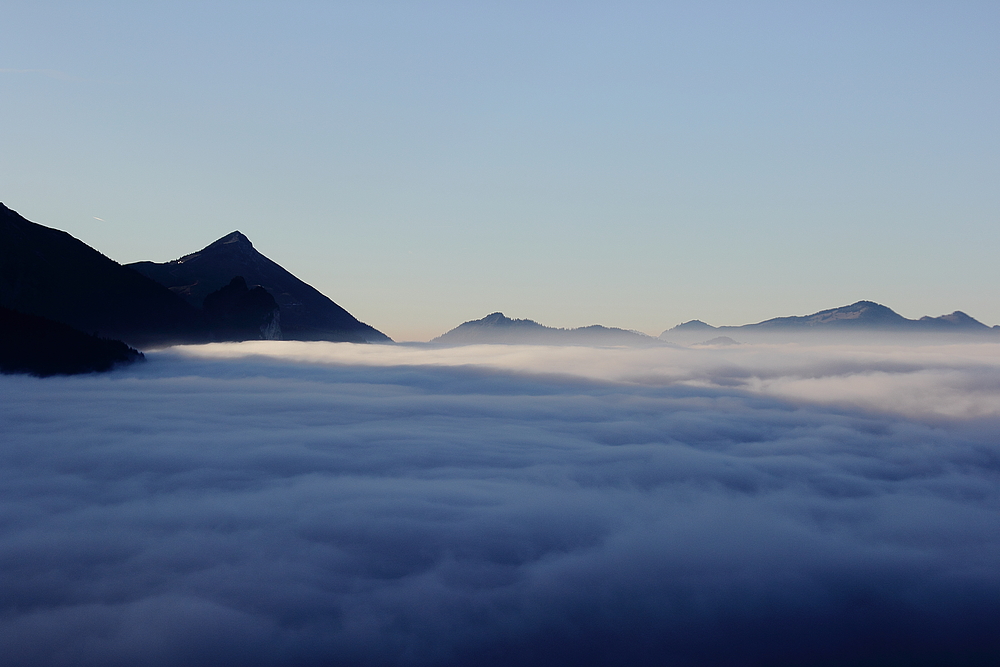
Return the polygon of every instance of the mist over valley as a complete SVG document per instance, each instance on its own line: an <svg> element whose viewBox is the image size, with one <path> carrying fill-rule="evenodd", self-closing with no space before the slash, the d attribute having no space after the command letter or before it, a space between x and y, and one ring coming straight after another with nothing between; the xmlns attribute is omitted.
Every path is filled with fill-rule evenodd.
<svg viewBox="0 0 1000 667"><path fill-rule="evenodd" d="M261 340L174 347L146 353L147 362L106 373L41 379L20 375L0 376L1 513L0 628L5 664L124 665L150 661L163 665L503 665L990 664L1000 653L1000 541L997 430L1000 425L1000 344L869 346L749 345L681 348L508 345L421 346Z"/></svg>
<svg viewBox="0 0 1000 667"><path fill-rule="evenodd" d="M94 2L4 2L0 63L0 429L0 667L996 667L1000 661L1000 238L1000 3L373 2Z"/></svg>
<svg viewBox="0 0 1000 667"><path fill-rule="evenodd" d="M0 468L6 481L0 488L0 665L63 665L658 665L993 664L1000 656L1000 452L1000 344L995 330L963 314L910 320L871 302L733 328L688 322L656 336L600 325L565 330L496 313L463 324L426 343L394 343L261 254L238 232L171 263L122 266L66 234L28 222L5 208L0 318ZM75 327L119 334L145 351Z"/></svg>

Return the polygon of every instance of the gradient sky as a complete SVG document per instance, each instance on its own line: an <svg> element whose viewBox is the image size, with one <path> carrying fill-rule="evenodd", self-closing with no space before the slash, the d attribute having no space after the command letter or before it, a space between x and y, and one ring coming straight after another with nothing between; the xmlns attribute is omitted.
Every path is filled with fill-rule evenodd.
<svg viewBox="0 0 1000 667"><path fill-rule="evenodd" d="M989 324L1000 323L1000 128L1000 5L993 3L563 3L175 2L149 6L136 3L4 2L0 71L0 200L31 220L69 232L120 262L175 259L239 228L261 251L396 340L422 340L493 311L567 327L599 323L657 333L686 319L738 324L873 299L912 317L961 309Z"/></svg>

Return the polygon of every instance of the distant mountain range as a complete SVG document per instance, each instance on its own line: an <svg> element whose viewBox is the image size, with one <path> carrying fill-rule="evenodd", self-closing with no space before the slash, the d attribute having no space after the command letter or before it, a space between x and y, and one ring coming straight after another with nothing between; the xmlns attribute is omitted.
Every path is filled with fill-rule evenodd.
<svg viewBox="0 0 1000 667"><path fill-rule="evenodd" d="M663 340L684 344L700 341L723 333L731 335L743 341L772 339L783 340L822 335L866 334L870 335L885 334L1000 334L1000 327L990 327L960 311L937 317L924 316L916 320L905 318L889 308L871 301L859 301L851 305L820 311L810 315L772 318L758 323L735 326L714 327L697 319L683 323L665 331L659 336Z"/></svg>
<svg viewBox="0 0 1000 667"><path fill-rule="evenodd" d="M0 203L0 306L15 313L4 320L7 326L59 336L66 332L15 314L27 315L69 327L96 340L122 341L137 348L183 343L270 338L364 342L388 342L389 337L360 322L325 296L255 250L247 238L236 231L197 253L163 264L147 262L123 266L65 232L28 221ZM16 345L28 339L15 333L3 340L5 359L15 359L4 368L16 366ZM23 347L24 360L35 353Z"/></svg>
<svg viewBox="0 0 1000 667"><path fill-rule="evenodd" d="M389 337L370 326L359 321L339 305L256 250L248 238L238 231L234 231L199 251L166 263L138 262L126 266L161 284L196 308L201 308L209 294L225 287L237 276L242 276L248 285L259 285L273 297L279 307L281 332L284 339L359 342L390 342Z"/></svg>
<svg viewBox="0 0 1000 667"><path fill-rule="evenodd" d="M573 329L551 328L529 319L511 319L498 311L478 320L468 321L432 340L431 343L454 345L489 344L576 345L601 346L655 346L664 344L656 338L638 332L595 325Z"/></svg>
<svg viewBox="0 0 1000 667"><path fill-rule="evenodd" d="M391 342L387 336L357 319L324 295L257 251L247 237L236 231L194 253L166 263L139 262L123 266L65 232L37 225L0 203L0 313L7 331L0 342L4 371L16 368L42 374L98 370L142 357L134 348L225 340L277 339L367 342ZM657 338L634 331L597 325L572 329L547 327L533 320L509 318L498 312L463 324L430 341L435 344L464 345L484 343L609 346L654 346L674 343L715 345L763 341L814 340L830 337L914 334L936 337L1000 335L1000 326L991 328L959 310L947 315L909 320L883 305L869 301L860 302L803 316L781 317L747 325L715 327L695 319L666 330ZM52 350L60 345L79 356L55 362Z"/></svg>
<svg viewBox="0 0 1000 667"><path fill-rule="evenodd" d="M715 327L698 320L689 321L665 331L657 338L634 331L597 325L573 329L552 328L528 319L512 319L497 311L481 319L466 322L434 339L430 343L451 345L494 344L571 345L598 346L651 346L671 344L721 346L750 342L818 341L826 337L835 340L856 337L874 340L884 333L897 338L901 334L920 334L931 337L952 339L956 334L1000 336L1000 327L990 327L960 311L938 317L923 317L917 320L907 319L885 306L869 301L860 301L850 305L822 311L806 316L778 317L754 324Z"/></svg>

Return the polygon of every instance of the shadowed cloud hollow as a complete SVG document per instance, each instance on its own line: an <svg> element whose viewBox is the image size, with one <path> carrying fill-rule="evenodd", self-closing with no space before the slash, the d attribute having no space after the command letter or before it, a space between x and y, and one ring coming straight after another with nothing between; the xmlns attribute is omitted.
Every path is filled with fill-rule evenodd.
<svg viewBox="0 0 1000 667"><path fill-rule="evenodd" d="M0 606L3 664L102 665L666 665L994 664L1000 655L1000 457L996 434L1000 425L1000 347L992 344L930 348L832 348L616 349L474 346L445 349L261 341L180 348L148 355L149 363L100 376L61 378L0 377ZM879 402L865 398L915 384L916 391Z"/></svg>

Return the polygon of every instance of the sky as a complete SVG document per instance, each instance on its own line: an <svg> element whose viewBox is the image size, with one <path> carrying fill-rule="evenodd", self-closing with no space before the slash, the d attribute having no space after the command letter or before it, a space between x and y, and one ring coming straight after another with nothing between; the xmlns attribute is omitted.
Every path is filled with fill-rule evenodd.
<svg viewBox="0 0 1000 667"><path fill-rule="evenodd" d="M147 354L147 361L106 374L45 378L0 375L0 664L109 666L288 665L416 666L709 665L994 665L1000 652L1000 497L998 343L939 346L764 346L634 349L479 346L449 348L262 341L176 348Z"/></svg>
<svg viewBox="0 0 1000 667"><path fill-rule="evenodd" d="M655 334L690 318L724 325L813 312L869 298L912 318L963 310L990 325L1000 323L1000 277L994 255L1000 241L1000 42L1000 6L991 2L605 2L170 2L25 2L5 1L0 56L0 200L32 221L67 231L118 261L171 261L238 228L265 254L395 340L425 340L494 311L563 328L600 323Z"/></svg>

